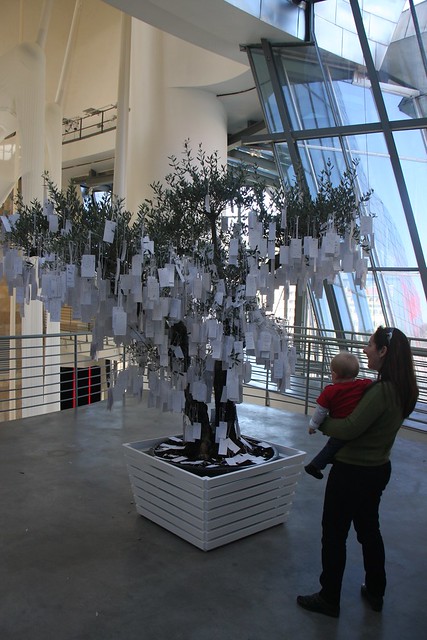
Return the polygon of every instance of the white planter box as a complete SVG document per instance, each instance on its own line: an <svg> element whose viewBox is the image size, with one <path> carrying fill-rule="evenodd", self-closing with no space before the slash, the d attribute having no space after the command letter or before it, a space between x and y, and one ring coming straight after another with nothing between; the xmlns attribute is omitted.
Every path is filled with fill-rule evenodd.
<svg viewBox="0 0 427 640"><path fill-rule="evenodd" d="M280 456L275 460L213 477L201 477L150 455L146 451L162 442L165 438L123 444L137 512L199 548L206 551L285 522L289 514L296 485L305 457L305 452L275 444Z"/></svg>

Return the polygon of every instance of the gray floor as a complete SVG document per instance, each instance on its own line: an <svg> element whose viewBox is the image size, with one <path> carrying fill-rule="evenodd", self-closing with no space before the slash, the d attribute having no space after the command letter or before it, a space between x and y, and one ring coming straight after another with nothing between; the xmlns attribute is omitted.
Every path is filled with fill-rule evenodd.
<svg viewBox="0 0 427 640"><path fill-rule="evenodd" d="M0 425L0 563L0 640L217 640L317 640L330 639L361 640L427 640L427 543L426 471L427 436L402 431L393 450L393 475L382 502L382 526L386 547L389 584L383 614L371 612L360 599L359 587L363 577L360 549L352 531L349 539L347 568L343 590L341 617L337 620L306 612L295 605L296 594L317 591L320 562L320 521L324 483L302 474L288 523L206 553L136 514L123 458L122 443L179 432L179 417L153 411L132 399L115 405L110 413L102 403L79 409ZM321 446L323 436L307 436L307 417L275 409L246 405L238 407L243 432L313 453Z"/></svg>

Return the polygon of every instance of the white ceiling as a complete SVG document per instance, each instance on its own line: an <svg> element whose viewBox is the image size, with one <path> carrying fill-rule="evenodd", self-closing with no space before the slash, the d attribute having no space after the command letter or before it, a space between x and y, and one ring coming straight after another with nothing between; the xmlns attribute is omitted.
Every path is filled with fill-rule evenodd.
<svg viewBox="0 0 427 640"><path fill-rule="evenodd" d="M296 33L304 19L303 12L288 0L281 3L278 18L283 28L280 29L241 10L223 0L105 0L103 1L153 26L189 42L233 60L247 64L246 54L240 50L240 45L259 43L263 37L273 42L282 42L296 40L290 33ZM270 19L274 20L276 16L270 11Z"/></svg>
<svg viewBox="0 0 427 640"><path fill-rule="evenodd" d="M246 66L248 71L233 79L213 85L209 85L209 90L218 94L228 116L228 132L232 134L245 129L249 121L259 121L263 118L260 104L246 53L241 49L241 45L260 44L262 39L280 43L298 40L286 32L235 7L224 0L103 0L107 3L151 25L186 41ZM278 20L288 31L296 33L304 19L304 13L289 1L281 2L279 14L275 17L272 13L269 18Z"/></svg>

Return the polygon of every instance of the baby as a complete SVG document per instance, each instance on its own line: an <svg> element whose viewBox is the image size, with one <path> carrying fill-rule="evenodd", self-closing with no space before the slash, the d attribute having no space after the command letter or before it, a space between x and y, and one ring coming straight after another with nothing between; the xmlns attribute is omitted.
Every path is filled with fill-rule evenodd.
<svg viewBox="0 0 427 640"><path fill-rule="evenodd" d="M326 386L317 399L317 406L309 424L309 433L313 434L328 415L333 418L344 418L352 412L366 389L373 382L368 379L356 379L359 372L359 362L355 355L346 351L342 351L331 360L331 370L332 384ZM328 442L315 458L304 468L306 472L318 479L324 478L321 471L331 462L339 449L346 443L336 438L329 438Z"/></svg>

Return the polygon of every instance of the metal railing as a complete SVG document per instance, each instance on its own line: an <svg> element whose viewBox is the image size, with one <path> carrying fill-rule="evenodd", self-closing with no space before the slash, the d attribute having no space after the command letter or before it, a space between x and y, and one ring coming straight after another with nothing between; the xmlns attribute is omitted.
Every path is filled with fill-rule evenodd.
<svg viewBox="0 0 427 640"><path fill-rule="evenodd" d="M363 350L371 334L353 332L338 336L332 331L327 332L306 327L289 327L290 344L295 346L297 354L295 372L291 377L289 388L278 394L276 385L272 383L268 371L252 359L252 382L245 388L244 399L263 399L266 405L271 405L273 401L276 406L298 409L306 414L315 406L316 399L323 388L331 382L330 373L330 361L340 350L345 349L353 353L358 357L360 365L359 377L375 379L376 373L367 368L367 360ZM405 424L412 427L427 430L427 340L416 338L410 338L417 380L420 392L417 408Z"/></svg>
<svg viewBox="0 0 427 640"><path fill-rule="evenodd" d="M106 399L108 390L114 383L117 373L126 366L126 354L123 347L117 347L113 339L106 339L95 361L91 350L91 332L64 332L56 334L25 336L0 336L0 422L79 406ZM319 393L330 380L330 361L343 347L359 357L361 377L375 378L375 372L369 371L363 349L369 335L360 333L338 337L329 331L328 335L310 328L289 327L290 344L296 348L296 366L285 391L278 393L276 384L271 381L270 372L252 359L252 381L244 386L244 400L301 412L308 414L314 406ZM427 417L427 340L412 339L412 348L420 393L418 405L408 424L414 428L426 429Z"/></svg>
<svg viewBox="0 0 427 640"><path fill-rule="evenodd" d="M116 129L117 125L117 105L109 105L109 106L97 109L91 108L85 110L85 115L71 118L64 118L63 122L62 143L66 144Z"/></svg>
<svg viewBox="0 0 427 640"><path fill-rule="evenodd" d="M45 334L44 335L4 336L0 337L0 422L79 406L105 399L110 385L117 371L125 365L125 354L123 348L118 348L112 340L105 340L102 349L97 355L97 360L91 353L91 334L87 332Z"/></svg>

